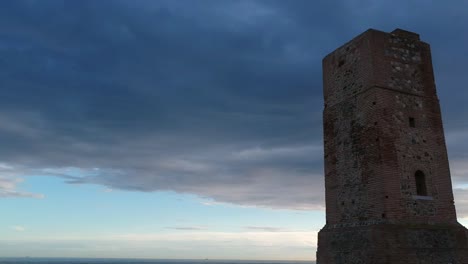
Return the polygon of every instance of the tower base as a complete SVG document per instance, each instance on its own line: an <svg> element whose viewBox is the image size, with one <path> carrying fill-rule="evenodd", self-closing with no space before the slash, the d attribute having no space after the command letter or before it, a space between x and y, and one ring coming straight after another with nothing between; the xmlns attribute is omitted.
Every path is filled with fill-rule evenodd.
<svg viewBox="0 0 468 264"><path fill-rule="evenodd" d="M425 224L418 225L410 224L376 224L364 226L331 227L326 225L318 234L317 264L468 264L468 230L460 224L431 225Z"/></svg>

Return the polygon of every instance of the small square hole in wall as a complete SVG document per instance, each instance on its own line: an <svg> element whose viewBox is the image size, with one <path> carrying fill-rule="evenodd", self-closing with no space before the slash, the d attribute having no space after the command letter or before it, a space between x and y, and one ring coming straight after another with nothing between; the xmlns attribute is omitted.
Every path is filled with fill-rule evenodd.
<svg viewBox="0 0 468 264"><path fill-rule="evenodd" d="M414 128L415 126L415 118L411 117L409 117L409 126Z"/></svg>

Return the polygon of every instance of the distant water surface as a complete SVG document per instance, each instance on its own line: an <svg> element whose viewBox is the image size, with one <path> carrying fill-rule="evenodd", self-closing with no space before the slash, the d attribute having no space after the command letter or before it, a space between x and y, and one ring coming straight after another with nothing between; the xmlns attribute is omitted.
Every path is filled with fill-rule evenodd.
<svg viewBox="0 0 468 264"><path fill-rule="evenodd" d="M43 264L47 263L58 264L315 264L315 261L263 261L251 260L253 261L245 260L165 260L143 259L107 259L103 258L99 259L81 258L0 258L0 264Z"/></svg>

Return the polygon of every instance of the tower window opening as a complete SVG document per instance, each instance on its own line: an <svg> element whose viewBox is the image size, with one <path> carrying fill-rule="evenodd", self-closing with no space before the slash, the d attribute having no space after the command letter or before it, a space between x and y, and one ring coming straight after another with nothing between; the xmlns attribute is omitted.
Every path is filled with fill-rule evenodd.
<svg viewBox="0 0 468 264"><path fill-rule="evenodd" d="M409 117L409 126L414 128L415 126L415 118L411 117Z"/></svg>
<svg viewBox="0 0 468 264"><path fill-rule="evenodd" d="M418 170L415 174L416 190L416 194L419 196L427 196L427 191L425 175L422 171Z"/></svg>

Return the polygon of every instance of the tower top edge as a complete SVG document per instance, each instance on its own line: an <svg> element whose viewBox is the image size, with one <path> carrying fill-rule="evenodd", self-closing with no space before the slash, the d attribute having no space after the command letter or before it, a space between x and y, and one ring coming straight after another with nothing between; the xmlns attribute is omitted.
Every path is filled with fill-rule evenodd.
<svg viewBox="0 0 468 264"><path fill-rule="evenodd" d="M414 32L409 31L398 28L397 28L390 33L390 34L401 37L407 38L409 39L420 40L420 35Z"/></svg>
<svg viewBox="0 0 468 264"><path fill-rule="evenodd" d="M414 32L406 30L400 28L396 28L392 31L391 32L387 32L380 30L375 29L373 28L369 28L363 32L352 39L343 44L333 51L327 54L323 59L324 60L338 50L348 45L353 42L356 42L357 40L373 33L377 33L391 35L398 37L410 39L420 41L420 35Z"/></svg>

